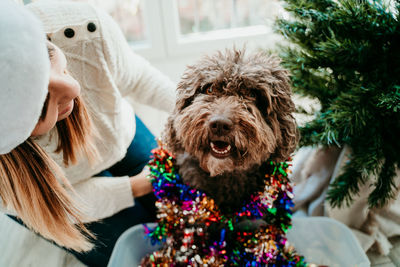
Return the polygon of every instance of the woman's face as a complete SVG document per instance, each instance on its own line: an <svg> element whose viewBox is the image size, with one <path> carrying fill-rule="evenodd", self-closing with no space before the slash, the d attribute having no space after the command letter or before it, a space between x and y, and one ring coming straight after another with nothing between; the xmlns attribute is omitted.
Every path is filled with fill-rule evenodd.
<svg viewBox="0 0 400 267"><path fill-rule="evenodd" d="M80 85L68 72L66 68L67 64L66 58L63 52L55 45L50 42L47 43L51 65L50 76L47 99L46 99L41 117L35 128L31 134L31 136L37 136L42 135L50 131L55 126L56 122L67 118L72 112L74 105L74 100L80 93Z"/></svg>

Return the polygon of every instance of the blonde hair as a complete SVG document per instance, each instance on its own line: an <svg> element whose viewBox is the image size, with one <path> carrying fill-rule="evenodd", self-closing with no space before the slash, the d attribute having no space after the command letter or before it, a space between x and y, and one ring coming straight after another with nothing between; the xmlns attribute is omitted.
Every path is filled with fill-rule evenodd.
<svg viewBox="0 0 400 267"><path fill-rule="evenodd" d="M80 212L81 208L69 195L66 190L72 188L57 163L49 157L45 151L30 138L7 154L0 155L0 196L5 206L15 210L18 215L27 226L44 237L53 241L59 245L79 252L91 250L92 246L90 239L95 238L84 225L85 216ZM76 98L74 109L69 117L57 123L57 130L59 137L57 152L63 152L63 159L66 166L77 162L77 155L86 155L93 163L98 155L92 140L94 132L91 120L82 99Z"/></svg>
<svg viewBox="0 0 400 267"><path fill-rule="evenodd" d="M83 101L79 96L74 101L74 111L65 119L56 124L58 135L58 143L56 151L58 153L62 151L64 164L66 167L70 163L75 164L77 161L77 154L82 156L87 155L90 163L93 163L100 157L97 150L93 143L92 138L98 134L96 130L92 125L91 119Z"/></svg>

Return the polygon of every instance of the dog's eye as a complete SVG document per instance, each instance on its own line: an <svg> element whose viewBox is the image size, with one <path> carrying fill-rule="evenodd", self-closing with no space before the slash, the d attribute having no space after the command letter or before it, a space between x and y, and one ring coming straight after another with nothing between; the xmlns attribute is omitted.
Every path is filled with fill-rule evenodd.
<svg viewBox="0 0 400 267"><path fill-rule="evenodd" d="M250 91L249 96L250 98L254 98L254 100L257 96L256 92L252 91Z"/></svg>
<svg viewBox="0 0 400 267"><path fill-rule="evenodd" d="M211 95L214 93L214 89L212 85L213 84L206 84L204 87L203 85L202 92L206 94Z"/></svg>

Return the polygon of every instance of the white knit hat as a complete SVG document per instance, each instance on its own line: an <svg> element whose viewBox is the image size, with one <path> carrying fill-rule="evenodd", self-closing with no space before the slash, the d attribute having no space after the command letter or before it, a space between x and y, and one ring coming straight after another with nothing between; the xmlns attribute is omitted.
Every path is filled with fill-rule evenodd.
<svg viewBox="0 0 400 267"><path fill-rule="evenodd" d="M48 90L50 67L48 52L46 46L46 37L40 21L31 13L22 6L15 3L11 0L1 0L0 3L0 154L5 154L9 152L28 138L38 122Z"/></svg>

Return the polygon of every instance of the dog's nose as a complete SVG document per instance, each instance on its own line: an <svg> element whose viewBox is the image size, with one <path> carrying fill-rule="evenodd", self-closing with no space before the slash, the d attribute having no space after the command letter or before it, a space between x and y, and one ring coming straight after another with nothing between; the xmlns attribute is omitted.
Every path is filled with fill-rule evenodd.
<svg viewBox="0 0 400 267"><path fill-rule="evenodd" d="M229 119L223 116L213 116L209 121L209 126L210 128L212 133L216 135L223 135L227 134L232 130L233 126L233 122Z"/></svg>

